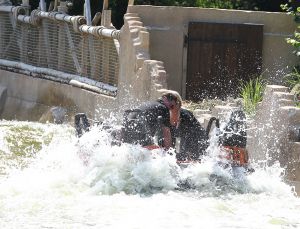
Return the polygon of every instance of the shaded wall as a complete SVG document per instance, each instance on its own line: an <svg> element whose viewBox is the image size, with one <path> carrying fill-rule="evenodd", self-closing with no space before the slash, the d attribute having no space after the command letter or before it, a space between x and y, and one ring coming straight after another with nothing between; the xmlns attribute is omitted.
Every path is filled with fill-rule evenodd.
<svg viewBox="0 0 300 229"><path fill-rule="evenodd" d="M150 36L150 56L154 59L163 61L167 72L167 81L169 88L179 91L184 97L185 93L186 72L187 64L187 51L184 45L184 38L188 31L188 23L192 21L207 22L232 23L253 23L264 24L263 49L263 71L273 83L279 83L283 75L290 70L286 66L295 66L297 59L292 53L292 48L285 42L284 38L292 35L296 27L294 22L292 16L284 13L258 12L254 11L243 11L215 9L192 8L170 7L148 6L128 6L128 13L137 13L144 25L149 30Z"/></svg>
<svg viewBox="0 0 300 229"><path fill-rule="evenodd" d="M27 75L1 70L0 71L0 86L7 89L4 107L1 118L12 120L14 119L19 120L38 121L44 113L45 113L52 107L57 106L66 108L68 111L68 121L72 121L73 115L78 112L85 112L91 118L108 117L111 111L115 110L115 98L99 94L66 84L56 82L48 80L31 77Z"/></svg>

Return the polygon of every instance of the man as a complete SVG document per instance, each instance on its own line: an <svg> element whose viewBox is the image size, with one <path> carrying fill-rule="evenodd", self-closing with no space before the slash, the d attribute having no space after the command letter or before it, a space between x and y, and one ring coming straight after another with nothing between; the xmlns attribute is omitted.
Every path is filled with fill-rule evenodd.
<svg viewBox="0 0 300 229"><path fill-rule="evenodd" d="M143 104L136 109L127 110L124 114L122 136L122 141L128 143L135 144L139 144L143 146L149 146L154 145L154 137L157 136L158 138L158 145L168 149L172 146L172 138L170 128L178 125L180 113L180 109L182 104L182 100L180 95L176 91L168 90L164 90L161 97L157 101L149 102Z"/></svg>
<svg viewBox="0 0 300 229"><path fill-rule="evenodd" d="M178 161L195 161L199 159L199 156L204 154L208 146L208 135L204 129L195 117L191 111L181 108L182 102L181 96L177 92L166 89L159 100L152 102L148 102L140 106L139 108L125 111L123 124L122 139L123 142L134 144L139 144L147 148L154 146L154 136L158 137L158 146L168 149L171 147L175 148L176 143L176 139L180 138L180 143L178 151L176 154Z"/></svg>
<svg viewBox="0 0 300 229"><path fill-rule="evenodd" d="M195 161L199 160L199 157L204 154L208 146L208 135L205 129L201 125L192 112L185 109L181 108L180 113L180 120L178 125L176 129L172 127L172 136L180 139L179 151L176 155L178 161Z"/></svg>
<svg viewBox="0 0 300 229"><path fill-rule="evenodd" d="M139 144L146 148L150 149L161 147L168 149L171 147L175 148L176 142L176 138L180 138L180 146L176 156L179 161L198 160L200 155L202 155L208 146L208 137L205 130L203 129L198 121L191 112L185 109L181 108L182 104L181 96L175 91L168 90L164 90L161 96L157 101L147 102L135 109L126 110L124 113L123 124L121 131L117 130L111 132L115 140L115 144L122 142L133 144ZM77 114L75 118L75 124L78 136L81 136L83 132L88 131L90 126L85 114ZM157 142L153 141L156 136Z"/></svg>

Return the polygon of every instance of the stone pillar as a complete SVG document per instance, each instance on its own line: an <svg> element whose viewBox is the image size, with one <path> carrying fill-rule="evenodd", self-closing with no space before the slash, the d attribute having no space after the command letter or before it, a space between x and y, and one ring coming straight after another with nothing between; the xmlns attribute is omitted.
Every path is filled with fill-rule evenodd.
<svg viewBox="0 0 300 229"><path fill-rule="evenodd" d="M284 119L278 111L281 106L291 105L293 97L293 95L288 92L288 88L283 86L273 85L267 85L264 95L263 100L259 106L258 106L256 114L247 132L248 136L248 142L247 147L251 157L258 161L273 163L274 161L279 160L280 155L280 151L278 148L279 144L277 140L280 136L283 129L285 129L284 125L281 121Z"/></svg>
<svg viewBox="0 0 300 229"><path fill-rule="evenodd" d="M280 140L281 144L281 149L280 147L281 153L280 162L281 166L285 168L285 177L288 182L295 187L295 191L300 195L300 141L299 137L300 125L300 108L288 106L282 107L280 109L283 115L284 121L287 125L285 132Z"/></svg>
<svg viewBox="0 0 300 229"><path fill-rule="evenodd" d="M128 109L130 105L148 100L153 100L158 98L161 94L159 90L167 87L166 79L167 75L162 61L150 60L149 49L149 34L147 30L143 25L137 14L130 14L132 13L124 15L124 25L121 30L119 55L120 65L118 87L118 92L119 106Z"/></svg>

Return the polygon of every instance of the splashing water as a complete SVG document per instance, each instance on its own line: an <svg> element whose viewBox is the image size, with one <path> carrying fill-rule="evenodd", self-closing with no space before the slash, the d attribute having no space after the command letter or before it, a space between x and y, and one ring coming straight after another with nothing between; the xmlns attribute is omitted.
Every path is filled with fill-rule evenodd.
<svg viewBox="0 0 300 229"><path fill-rule="evenodd" d="M255 172L247 176L242 169L224 168L218 165L213 157L203 158L202 163L192 164L183 169L176 164L175 156L156 149L151 153L142 147L125 144L118 146L111 146L110 137L107 133L96 128L85 134L79 140L74 137L74 130L71 126L18 122L9 122L1 121L0 126L0 172L0 228L7 228L195 228L300 228L300 200L292 193L292 188L283 182L281 176L283 169L277 164L271 167L261 168L254 164ZM217 150L212 146L211 150Z"/></svg>

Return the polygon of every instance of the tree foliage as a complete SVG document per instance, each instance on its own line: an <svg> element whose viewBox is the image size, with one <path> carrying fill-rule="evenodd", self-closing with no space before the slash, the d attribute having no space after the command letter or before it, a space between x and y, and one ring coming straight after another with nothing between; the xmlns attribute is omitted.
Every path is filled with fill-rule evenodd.
<svg viewBox="0 0 300 229"><path fill-rule="evenodd" d="M197 0L186 0L182 1L174 0L135 0L135 5L147 5L164 6L175 6L192 7L196 7L197 5Z"/></svg>
<svg viewBox="0 0 300 229"><path fill-rule="evenodd" d="M298 61L298 65L294 66L293 71L285 76L284 79L286 85L291 89L293 89L291 91L294 95L296 106L300 107L300 66ZM293 52L298 58L299 60L300 56L300 26L298 25L293 37L289 38L286 39L286 42L291 45L295 48ZM298 23L300 23L300 7L298 7L294 5L291 6L287 4L283 5L281 5L282 9L286 11L294 16L294 20Z"/></svg>
<svg viewBox="0 0 300 229"><path fill-rule="evenodd" d="M287 43L291 45L295 48L294 52L296 55L296 56L300 57L300 26L298 25L297 29L294 33L294 36L286 39ZM282 9L287 11L288 13L293 15L296 22L300 23L300 7L297 7L295 10L293 7L289 7L288 4L284 4L286 5L281 5Z"/></svg>
<svg viewBox="0 0 300 229"><path fill-rule="evenodd" d="M167 6L165 5L171 6L175 6L196 7L211 8L234 9L247 10L268 11L275 12L282 11L280 7L281 4L285 4L289 2L289 0L186 0L182 1L174 0L135 0L135 5L146 5Z"/></svg>
<svg viewBox="0 0 300 229"><path fill-rule="evenodd" d="M230 9L247 10L264 11L277 12L282 11L280 5L289 3L289 1L292 1L291 5L299 5L299 0L139 0L135 0L135 5L143 5L166 6L173 6L192 7L215 8ZM109 0L109 7L112 11L112 21L116 28L120 28L123 24L123 16L127 9L128 0ZM67 0L67 2L70 2L72 6L69 10L69 15L83 15L84 4L85 0ZM102 11L103 0L90 0L92 17L98 12ZM29 0L32 9L36 9L39 4L39 0ZM22 2L22 0L10 0L15 5L20 5ZM52 0L45 0L48 8Z"/></svg>

